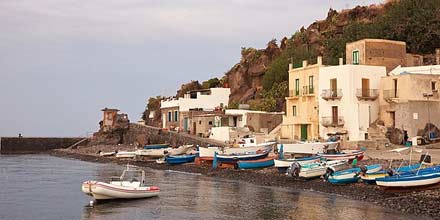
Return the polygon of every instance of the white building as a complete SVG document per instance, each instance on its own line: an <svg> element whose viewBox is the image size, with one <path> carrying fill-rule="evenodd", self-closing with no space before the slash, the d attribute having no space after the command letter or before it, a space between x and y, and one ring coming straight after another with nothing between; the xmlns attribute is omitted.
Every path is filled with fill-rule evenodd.
<svg viewBox="0 0 440 220"><path fill-rule="evenodd" d="M379 118L379 102L378 97L381 77L386 75L386 68L377 66L355 65L340 65L325 67L320 69L319 78L319 88L321 92L321 96L319 100L319 121L320 119L319 132L322 138L327 138L332 135L337 135L348 141L360 141L368 138L368 129L370 124Z"/></svg>
<svg viewBox="0 0 440 220"><path fill-rule="evenodd" d="M229 88L213 88L209 89L199 90L190 91L185 94L183 98L176 98L166 99L161 101L162 127L165 128L175 127L186 128L185 131L189 126L189 119L186 113L193 109L197 109L201 111L212 111L216 108L224 106L227 106L229 102L230 90Z"/></svg>

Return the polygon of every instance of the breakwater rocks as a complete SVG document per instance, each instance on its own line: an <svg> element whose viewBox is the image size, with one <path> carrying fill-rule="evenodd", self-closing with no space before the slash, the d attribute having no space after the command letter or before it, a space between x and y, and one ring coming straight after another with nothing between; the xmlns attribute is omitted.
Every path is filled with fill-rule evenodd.
<svg viewBox="0 0 440 220"><path fill-rule="evenodd" d="M335 185L325 182L321 179L305 180L291 178L279 173L275 168L269 168L258 170L246 170L218 169L214 170L209 166L197 166L194 164L185 164L176 166L172 166L165 164L157 164L155 161L126 159L121 159L113 157L100 157L90 151L86 153L85 149L81 150L65 149L51 151L51 155L72 158L88 161L104 163L115 163L125 165L128 163L142 167L146 167L161 170L169 170L194 173L199 173L206 176L237 180L252 183L258 185L284 187L301 190L308 190L325 193L338 195L355 200L370 202L380 206L407 213L416 215L427 216L433 219L440 219L440 186L436 186L431 188L417 191L391 191L385 190L377 186L360 183L345 185ZM360 162L365 164L380 163L386 163L386 160L368 160Z"/></svg>
<svg viewBox="0 0 440 220"><path fill-rule="evenodd" d="M86 144L87 140L86 138L73 137L0 137L0 153L4 154L19 153L37 153L59 148L65 148L74 146L77 144Z"/></svg>

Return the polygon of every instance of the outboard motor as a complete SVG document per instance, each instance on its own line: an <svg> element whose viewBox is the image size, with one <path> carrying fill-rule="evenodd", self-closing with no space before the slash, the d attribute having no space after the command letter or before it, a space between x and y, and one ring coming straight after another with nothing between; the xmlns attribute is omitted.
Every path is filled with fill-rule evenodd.
<svg viewBox="0 0 440 220"><path fill-rule="evenodd" d="M395 170L391 168L390 167L387 171L387 174L390 176L392 176L396 174Z"/></svg>
<svg viewBox="0 0 440 220"><path fill-rule="evenodd" d="M333 167L327 167L326 172L324 175L324 180L327 181L330 176L332 176L335 171Z"/></svg>
<svg viewBox="0 0 440 220"><path fill-rule="evenodd" d="M431 155L426 154L422 154L420 158L419 163L431 163Z"/></svg>
<svg viewBox="0 0 440 220"><path fill-rule="evenodd" d="M298 177L300 172L301 166L298 162L293 162L287 170L286 174L289 176L294 177Z"/></svg>
<svg viewBox="0 0 440 220"><path fill-rule="evenodd" d="M368 168L364 165L362 166L360 166L360 172L357 172L355 176L356 177L358 177L360 174L361 176L366 174L368 170Z"/></svg>

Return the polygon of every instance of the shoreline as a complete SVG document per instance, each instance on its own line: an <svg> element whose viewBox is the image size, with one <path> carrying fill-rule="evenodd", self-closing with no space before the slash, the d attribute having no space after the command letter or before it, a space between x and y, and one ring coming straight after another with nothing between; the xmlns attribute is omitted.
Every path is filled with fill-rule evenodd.
<svg viewBox="0 0 440 220"><path fill-rule="evenodd" d="M440 186L438 185L430 189L418 191L413 190L399 191L395 191L385 190L375 185L368 185L363 183L359 183L344 185L335 185L325 182L321 179L304 180L291 178L279 173L276 168L268 168L260 170L248 170L218 169L214 170L209 166L197 166L193 163L174 166L163 164L158 164L154 161L138 161L131 159L124 159L112 157L103 157L96 155L86 154L61 149L47 152L52 156L82 160L83 161L102 163L115 163L121 165L125 165L129 162L134 165L159 170L169 170L190 173L197 173L209 177L216 177L225 179L242 181L262 186L271 186L293 188L299 190L312 191L327 194L335 195L354 200L373 203L375 205L393 209L400 212L414 215L430 217L434 219L440 219Z"/></svg>

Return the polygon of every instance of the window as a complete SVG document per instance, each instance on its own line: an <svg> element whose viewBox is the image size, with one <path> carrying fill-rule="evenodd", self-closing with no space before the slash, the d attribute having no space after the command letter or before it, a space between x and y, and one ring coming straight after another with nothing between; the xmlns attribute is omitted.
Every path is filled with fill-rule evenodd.
<svg viewBox="0 0 440 220"><path fill-rule="evenodd" d="M209 121L208 124L211 125L213 124L212 121Z"/></svg>
<svg viewBox="0 0 440 220"><path fill-rule="evenodd" d="M295 95L298 96L299 94L299 79L295 79Z"/></svg>
<svg viewBox="0 0 440 220"><path fill-rule="evenodd" d="M356 65L360 65L359 64L360 57L359 50L356 50L352 51L352 61L353 61L352 63Z"/></svg>
<svg viewBox="0 0 440 220"><path fill-rule="evenodd" d="M314 92L314 88L313 79L314 77L313 76L309 76L309 92L308 90L309 94L313 94Z"/></svg>
<svg viewBox="0 0 440 220"><path fill-rule="evenodd" d="M435 81L431 81L431 87L432 91L436 91L437 90L436 86L436 82Z"/></svg>
<svg viewBox="0 0 440 220"><path fill-rule="evenodd" d="M174 121L178 121L178 111L174 111Z"/></svg>
<svg viewBox="0 0 440 220"><path fill-rule="evenodd" d="M293 116L297 116L297 106L293 105L295 106L292 106L292 110Z"/></svg>
<svg viewBox="0 0 440 220"><path fill-rule="evenodd" d="M168 121L171 122L172 120L172 114L170 110L168 113Z"/></svg>

